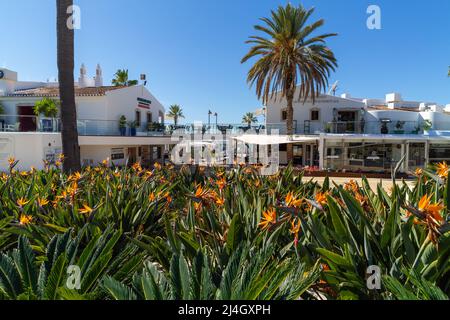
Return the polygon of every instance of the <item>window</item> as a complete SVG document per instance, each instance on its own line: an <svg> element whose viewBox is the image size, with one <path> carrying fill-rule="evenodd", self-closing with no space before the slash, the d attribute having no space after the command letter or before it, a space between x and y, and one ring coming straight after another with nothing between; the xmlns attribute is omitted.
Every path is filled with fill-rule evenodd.
<svg viewBox="0 0 450 320"><path fill-rule="evenodd" d="M320 115L320 111L317 109L312 109L310 115L310 120L313 121L319 121Z"/></svg>
<svg viewBox="0 0 450 320"><path fill-rule="evenodd" d="M148 124L153 122L152 119L152 114L153 113L149 112L147 114L147 122Z"/></svg>
<svg viewBox="0 0 450 320"><path fill-rule="evenodd" d="M286 121L287 119L287 110L285 109L281 111L281 119L282 121Z"/></svg>
<svg viewBox="0 0 450 320"><path fill-rule="evenodd" d="M431 163L435 163L450 160L450 149L448 145L438 144L431 144L430 147L429 155L430 161Z"/></svg>
<svg viewBox="0 0 450 320"><path fill-rule="evenodd" d="M135 119L136 121L136 126L139 127L140 127L141 123L141 112L137 110L136 111Z"/></svg>
<svg viewBox="0 0 450 320"><path fill-rule="evenodd" d="M286 152L287 150L287 144L280 144L279 147L279 151L282 152Z"/></svg>

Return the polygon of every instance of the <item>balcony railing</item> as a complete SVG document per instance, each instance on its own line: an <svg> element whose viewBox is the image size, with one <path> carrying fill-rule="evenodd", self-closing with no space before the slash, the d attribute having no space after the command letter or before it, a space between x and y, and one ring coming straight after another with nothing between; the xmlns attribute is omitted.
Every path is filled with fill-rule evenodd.
<svg viewBox="0 0 450 320"><path fill-rule="evenodd" d="M351 121L331 122L326 123L324 127L324 132L332 134L423 134L423 125L417 121L397 121L383 120L381 121L361 121L355 122Z"/></svg>
<svg viewBox="0 0 450 320"><path fill-rule="evenodd" d="M5 132L60 132L60 120L56 118L39 117L31 115L0 115L0 131Z"/></svg>
<svg viewBox="0 0 450 320"><path fill-rule="evenodd" d="M101 120L81 119L77 121L79 136L166 136L174 134L184 135L189 134L231 134L251 133L258 134L264 133L273 134L277 131L281 136L287 133L286 123L253 124L203 124L199 123L175 125L171 124L167 125L156 123L144 123L137 125L125 124L115 120ZM424 122L414 121L392 121L387 119L382 121L350 121L328 122L328 123L305 121L301 124L294 120L293 127L294 134L301 135L317 135L322 133L335 134L424 134ZM59 118L48 118L29 115L0 115L0 131L7 132L61 132L61 122ZM450 131L450 123L442 122L432 124L430 130Z"/></svg>

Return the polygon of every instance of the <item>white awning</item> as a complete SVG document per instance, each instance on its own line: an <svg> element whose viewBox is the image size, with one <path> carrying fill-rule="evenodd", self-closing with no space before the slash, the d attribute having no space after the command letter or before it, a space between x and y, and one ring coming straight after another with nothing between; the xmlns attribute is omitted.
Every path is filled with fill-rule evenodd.
<svg viewBox="0 0 450 320"><path fill-rule="evenodd" d="M288 135L267 135L263 134L259 135L254 135L248 134L250 135L242 135L233 138L237 140L248 144L259 145L264 145L287 144L294 143L311 142L315 142L319 140L319 137L303 136L293 136L291 140Z"/></svg>

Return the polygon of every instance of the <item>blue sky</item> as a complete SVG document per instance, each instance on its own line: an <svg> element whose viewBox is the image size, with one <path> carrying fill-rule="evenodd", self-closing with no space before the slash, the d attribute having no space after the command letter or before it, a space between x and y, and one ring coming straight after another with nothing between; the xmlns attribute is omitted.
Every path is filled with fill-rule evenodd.
<svg viewBox="0 0 450 320"><path fill-rule="evenodd" d="M103 67L105 82L109 83L118 68L128 68L132 78L138 78L140 73L146 73L149 81L148 88L166 107L175 103L182 105L188 123L195 120L206 121L208 108L219 113L219 122L240 122L243 114L260 106L252 89L246 84L246 73L250 67L249 63L241 65L240 60L248 49L245 40L255 33L253 27L260 17L269 16L270 10L287 1L267 0L126 0L74 0L82 9L81 30L76 31L76 79L80 63L85 62L90 76L94 75L96 64L100 62ZM446 78L450 61L450 0L411 1L405 0L315 0L301 1L307 7L315 6L316 10L313 19L324 18L326 22L323 32L336 32L340 35L328 42L338 58L339 67L330 79L330 83L340 80L339 94L349 91L353 96L383 98L386 92L400 91L405 99L437 102L443 104L450 103L450 78ZM0 43L0 65L18 71L21 80L43 80L56 77L55 0L0 0L0 28L2 32ZM370 4L380 5L382 13L382 30L369 30L366 26L367 15L366 10Z"/></svg>

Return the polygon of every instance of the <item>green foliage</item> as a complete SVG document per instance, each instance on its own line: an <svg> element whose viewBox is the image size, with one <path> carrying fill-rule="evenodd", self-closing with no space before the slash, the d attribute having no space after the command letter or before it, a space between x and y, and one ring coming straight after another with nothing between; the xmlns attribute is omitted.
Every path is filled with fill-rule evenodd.
<svg viewBox="0 0 450 320"><path fill-rule="evenodd" d="M167 117L169 117L173 119L174 120L174 124L177 125L178 123L179 118L184 118L183 110L182 109L180 105L175 104L170 106L169 111L167 114Z"/></svg>
<svg viewBox="0 0 450 320"><path fill-rule="evenodd" d="M119 119L119 128L126 128L127 124L127 120L125 116L123 114Z"/></svg>
<svg viewBox="0 0 450 320"><path fill-rule="evenodd" d="M242 119L242 122L248 124L249 126L253 123L257 123L258 121L254 114L250 112L249 112L245 114Z"/></svg>
<svg viewBox="0 0 450 320"><path fill-rule="evenodd" d="M128 70L126 69L119 69L115 74L112 83L115 86L133 86L138 84L138 81L136 80L129 80Z"/></svg>
<svg viewBox="0 0 450 320"><path fill-rule="evenodd" d="M44 115L45 117L54 118L57 116L59 111L58 108L59 103L52 99L48 98L43 98L43 99L37 102L36 103L33 109L36 116Z"/></svg>
<svg viewBox="0 0 450 320"><path fill-rule="evenodd" d="M105 164L68 176L53 166L41 171L20 172L14 169L18 161L11 161L10 171L0 175L0 299L115 299L119 300L210 299L446 299L450 286L450 237L449 210L433 204L449 204L449 184L441 165L438 175L433 167L420 173L413 188L399 180L392 190L386 191L380 186L372 191L366 178L360 185L352 181L343 186L334 185L327 178L322 186L287 168L270 177L260 175L257 168L244 166L229 170L166 166L147 170L136 164L129 168L110 168ZM368 266L378 265L382 273L382 289L369 291L366 283ZM81 272L80 290L69 289L66 284L68 278L67 267L77 265ZM427 195L434 195L424 205Z"/></svg>

